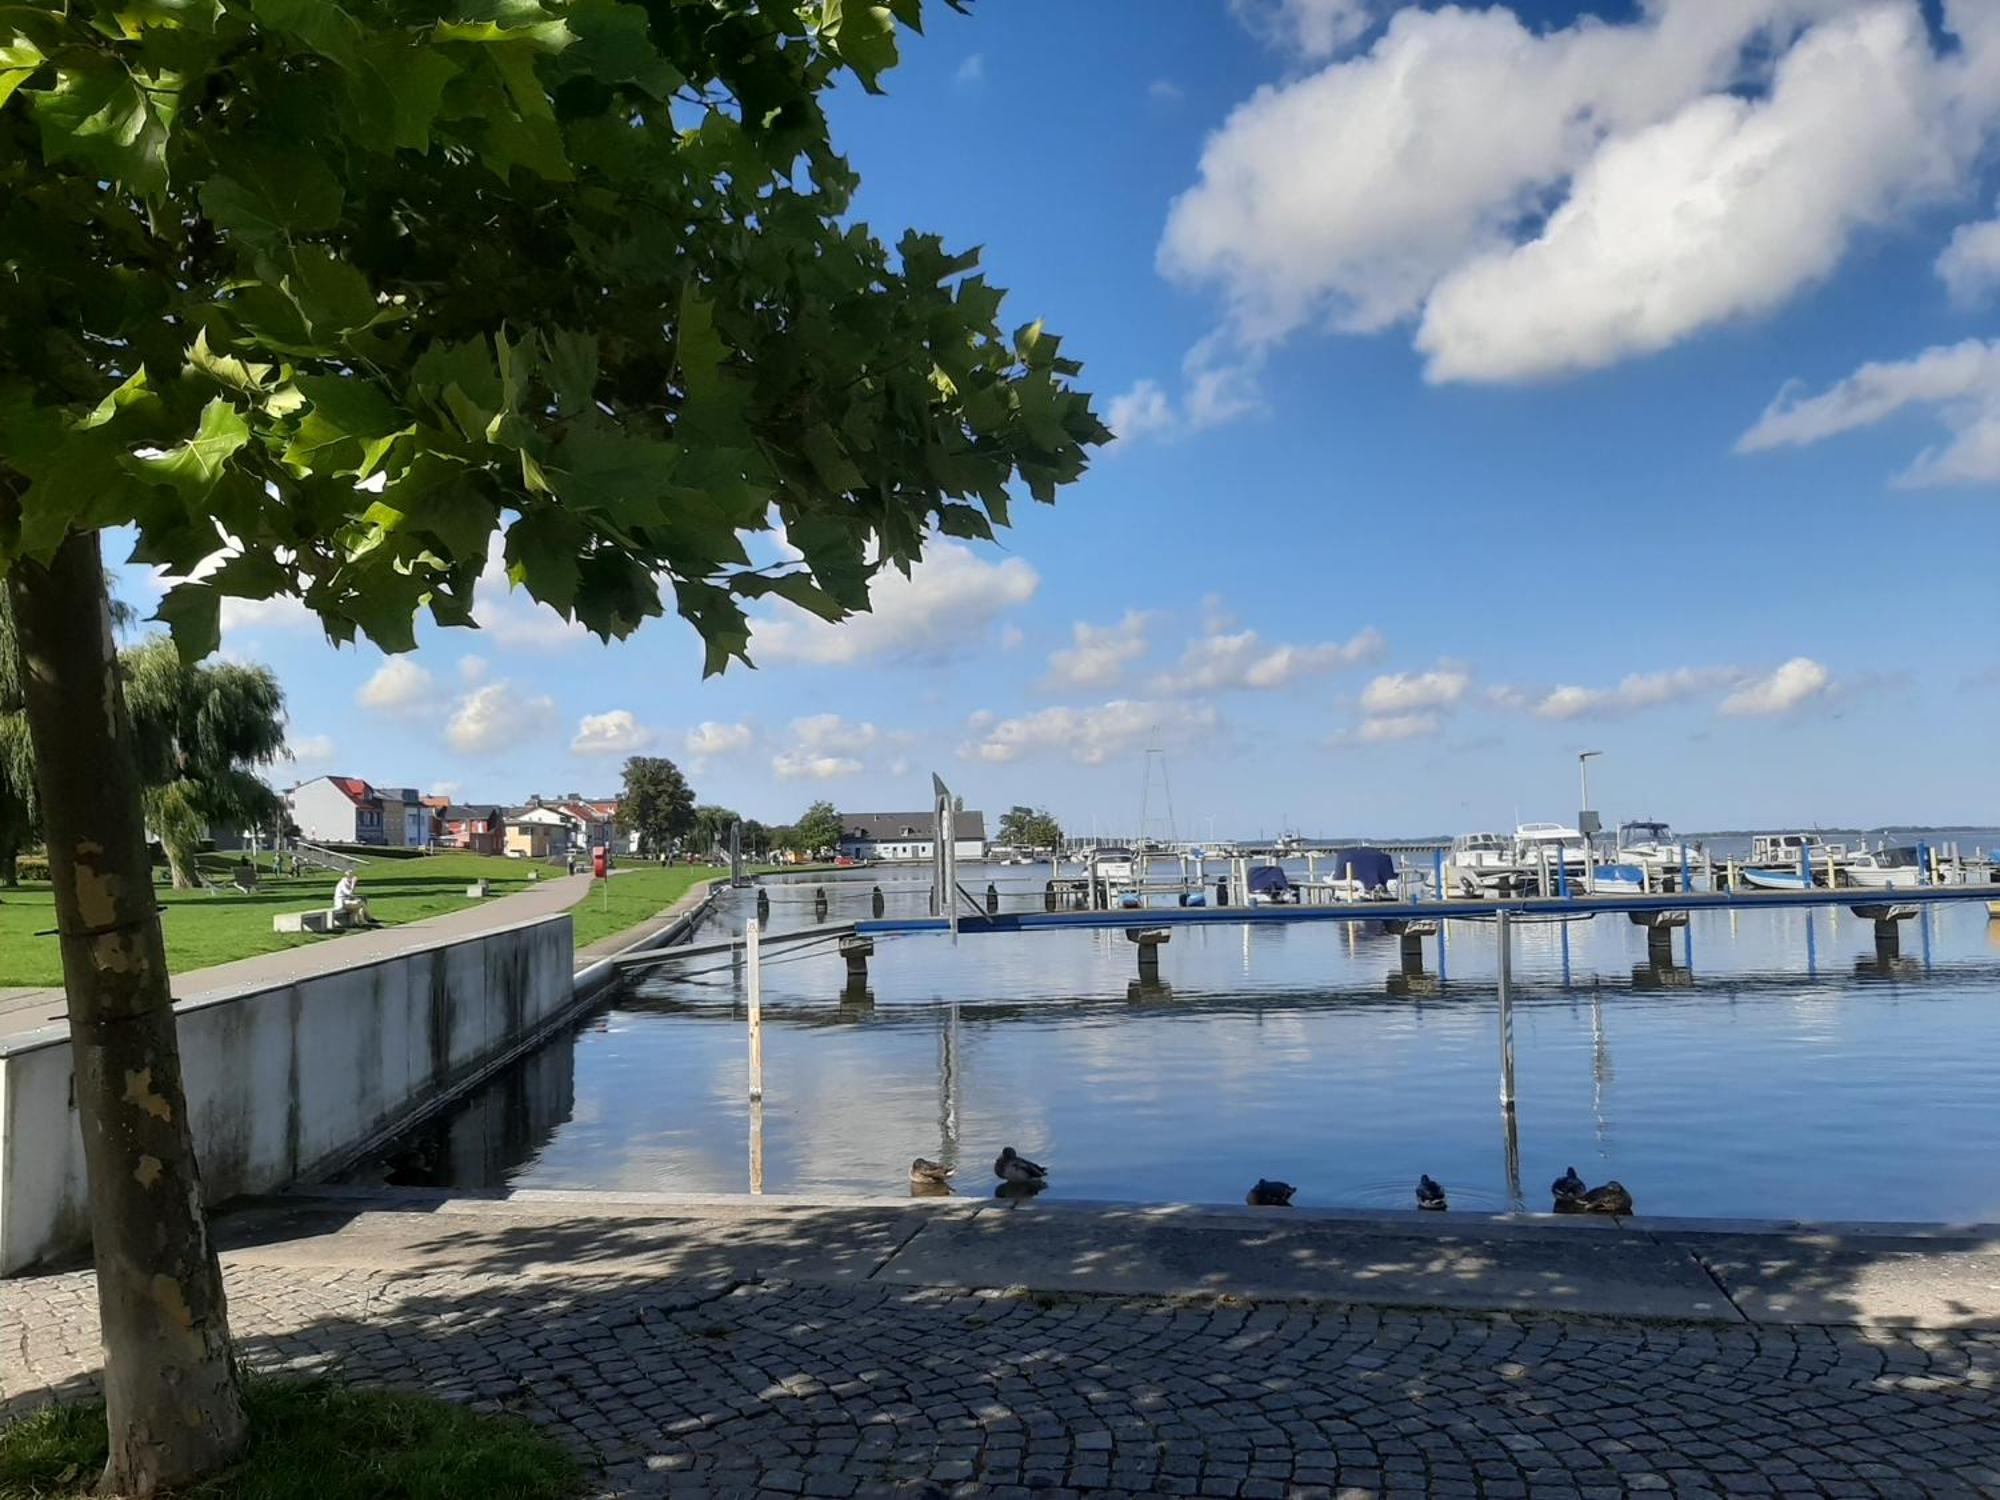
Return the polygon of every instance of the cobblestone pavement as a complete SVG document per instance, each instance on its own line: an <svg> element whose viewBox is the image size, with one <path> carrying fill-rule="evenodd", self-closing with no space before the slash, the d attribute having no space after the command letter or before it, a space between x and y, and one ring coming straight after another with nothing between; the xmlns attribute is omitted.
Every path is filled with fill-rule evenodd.
<svg viewBox="0 0 2000 1500"><path fill-rule="evenodd" d="M529 1413L594 1457L596 1494L993 1495L1112 1493L1290 1496L1608 1497L1617 1495L2000 1496L2000 1334L1667 1326L1592 1321L914 1291L873 1286L439 1276L235 1266L229 1271L234 1324L247 1359L258 1368L321 1369ZM55 1393L83 1394L96 1359L93 1292L87 1275L0 1283L0 1396L13 1412Z"/></svg>

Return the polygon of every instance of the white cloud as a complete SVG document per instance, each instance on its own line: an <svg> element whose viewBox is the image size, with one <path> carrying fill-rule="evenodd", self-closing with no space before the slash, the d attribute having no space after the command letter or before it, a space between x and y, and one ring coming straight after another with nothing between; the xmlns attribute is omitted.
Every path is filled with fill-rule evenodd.
<svg viewBox="0 0 2000 1500"><path fill-rule="evenodd" d="M1145 378L1135 383L1130 389L1111 398L1106 411L1106 424L1120 442L1161 435L1175 430L1179 423L1168 395L1155 379Z"/></svg>
<svg viewBox="0 0 2000 1500"><path fill-rule="evenodd" d="M331 761L335 752L335 744L331 737L326 735L309 735L290 738L287 745L287 753L294 762L309 763L325 763Z"/></svg>
<svg viewBox="0 0 2000 1500"><path fill-rule="evenodd" d="M955 81L961 85L970 86L983 82L985 75L985 65L983 53L972 53L962 60L955 72Z"/></svg>
<svg viewBox="0 0 2000 1500"><path fill-rule="evenodd" d="M365 708L383 711L401 711L432 706L438 699L436 681L430 672L409 656L395 656L387 659L358 691L355 701Z"/></svg>
<svg viewBox="0 0 2000 1500"><path fill-rule="evenodd" d="M1933 47L1915 0L1651 0L1631 22L1586 15L1567 27L1530 27L1505 6L1401 8L1368 51L1254 92L1205 143L1197 180L1171 208L1158 256L1166 274L1224 290L1230 339L1250 350L1313 326L1371 332L1419 315L1433 378L1510 379L1592 366L1666 346L1716 322L1773 307L1835 266L1858 228L1888 221L1912 204L1961 191L2000 106L2000 28L1989 0L1947 0L1944 15L1959 44ZM1358 23L1333 21L1327 50Z"/></svg>
<svg viewBox="0 0 2000 1500"><path fill-rule="evenodd" d="M1162 104L1177 104L1186 98L1185 90L1170 78L1161 77L1153 80L1149 83L1147 91L1150 98Z"/></svg>
<svg viewBox="0 0 2000 1500"><path fill-rule="evenodd" d="M1935 264L1936 273L1944 282L1953 300L1964 305L1979 304L2000 288L2000 217L1959 227Z"/></svg>
<svg viewBox="0 0 2000 1500"><path fill-rule="evenodd" d="M1337 745L1394 743L1436 735L1444 724L1439 714L1426 712L1382 715L1366 718L1357 728L1336 734L1331 742Z"/></svg>
<svg viewBox="0 0 2000 1500"><path fill-rule="evenodd" d="M1093 707L1053 707L1019 718L999 719L984 710L968 719L968 731L975 737L959 747L960 757L992 763L1008 763L1027 756L1061 754L1091 766L1154 745L1168 746L1190 743L1208 736L1220 721L1213 707L1203 704L1172 701L1115 700Z"/></svg>
<svg viewBox="0 0 2000 1500"><path fill-rule="evenodd" d="M463 789L461 783L454 780L435 781L431 785L431 795L445 798L449 800L456 800Z"/></svg>
<svg viewBox="0 0 2000 1500"><path fill-rule="evenodd" d="M1002 626L997 637L997 643L1002 650L1010 651L1018 648L1026 639L1025 633L1019 626L1009 622Z"/></svg>
<svg viewBox="0 0 2000 1500"><path fill-rule="evenodd" d="M630 710L618 709L582 717L570 747L573 753L588 755L630 754L642 750L653 742L654 731L638 723L634 714Z"/></svg>
<svg viewBox="0 0 2000 1500"><path fill-rule="evenodd" d="M797 745L810 751L858 751L874 745L882 736L873 722L852 723L835 712L794 719L788 728Z"/></svg>
<svg viewBox="0 0 2000 1500"><path fill-rule="evenodd" d="M1275 689L1310 675L1332 671L1377 657L1384 646L1382 636L1370 626L1343 642L1304 644L1266 644L1255 630L1208 634L1190 643L1175 670L1155 678L1154 691L1171 695L1245 689Z"/></svg>
<svg viewBox="0 0 2000 1500"><path fill-rule="evenodd" d="M698 765L711 759L739 753L749 748L755 741L755 730L750 724L703 721L687 732L682 740L685 749Z"/></svg>
<svg viewBox="0 0 2000 1500"><path fill-rule="evenodd" d="M1370 715L1407 715L1419 710L1427 710L1453 706L1461 700L1471 682L1471 675L1463 666L1446 662L1429 672L1386 674L1373 678L1361 694L1360 705L1364 713Z"/></svg>
<svg viewBox="0 0 2000 1500"><path fill-rule="evenodd" d="M1153 378L1144 378L1109 402L1107 423L1119 441L1176 437L1227 423L1263 408L1264 400L1257 378L1261 355L1234 350L1227 341L1212 335L1198 342L1183 359L1183 392L1178 402Z"/></svg>
<svg viewBox="0 0 2000 1500"><path fill-rule="evenodd" d="M963 653L982 639L987 627L1007 611L1032 599L1040 579L1032 565L1017 556L989 562L961 543L933 537L909 578L890 568L878 575L872 587L873 609L834 625L786 603L773 614L752 618L751 652L760 665L791 663L845 666L872 659L944 660Z"/></svg>
<svg viewBox="0 0 2000 1500"><path fill-rule="evenodd" d="M1103 688L1117 681L1128 666L1145 656L1149 648L1146 631L1152 616L1146 611L1128 610L1117 624L1101 626L1079 621L1072 626L1072 645L1054 651L1049 658L1048 686L1059 688Z"/></svg>
<svg viewBox="0 0 2000 1500"><path fill-rule="evenodd" d="M1574 685L1559 685L1532 702L1533 712L1539 717L1556 720L1610 715L1653 707L1710 691L1742 676L1735 668L1679 668L1660 672L1626 674L1614 688L1597 689Z"/></svg>
<svg viewBox="0 0 2000 1500"><path fill-rule="evenodd" d="M1780 62L1768 100L1753 103L1724 93L1698 99L1657 125L1608 141L1576 175L1567 199L1529 243L1486 253L1459 265L1430 292L1416 340L1433 379L1514 380L1594 368L1669 347L1702 327L1770 310L1836 268L1856 230L1891 221L1910 206L1954 192L1977 146L1941 107L1938 71L1923 18L1913 8L1880 7L1812 29Z"/></svg>
<svg viewBox="0 0 2000 1500"><path fill-rule="evenodd" d="M1825 693L1831 684L1830 673L1821 663L1806 657L1797 657L1785 663L1769 674L1749 680L1722 701L1721 713L1740 716L1769 716L1787 713Z"/></svg>
<svg viewBox="0 0 2000 1500"><path fill-rule="evenodd" d="M480 629L497 645L533 649L552 649L581 644L592 639L586 628L574 621L564 619L551 608L535 601L524 589L517 589L507 575L503 534L497 530L490 539L487 559L475 585L473 616Z"/></svg>
<svg viewBox="0 0 2000 1500"><path fill-rule="evenodd" d="M803 747L794 747L773 757L771 764L774 774L780 779L830 779L858 773L864 768L862 762L852 757L818 753Z"/></svg>
<svg viewBox="0 0 2000 1500"><path fill-rule="evenodd" d="M220 626L224 634L258 628L293 629L321 629L320 619L295 596L280 595L261 600L224 596L220 604Z"/></svg>
<svg viewBox="0 0 2000 1500"><path fill-rule="evenodd" d="M1924 450L1899 480L1910 487L2000 482L2000 341L1970 340L1956 345L1932 347L1911 359L1867 364L1823 393L1807 397L1794 385L1783 390L1736 446L1740 453L1807 445L1880 422L1907 408L1932 409L1952 436L1944 447Z"/></svg>
<svg viewBox="0 0 2000 1500"><path fill-rule="evenodd" d="M1364 34L1373 23L1371 0L1229 0L1230 10L1255 33L1277 47L1312 60L1328 58Z"/></svg>
<svg viewBox="0 0 2000 1500"><path fill-rule="evenodd" d="M458 700L446 728L446 738L451 747L464 753L485 753L516 746L543 731L555 720L555 704L548 696L517 692L510 681L503 679L479 687Z"/></svg>
<svg viewBox="0 0 2000 1500"><path fill-rule="evenodd" d="M475 654L468 654L460 658L457 663L457 671L461 682L470 685L475 685L485 679L488 673L488 663L485 658Z"/></svg>

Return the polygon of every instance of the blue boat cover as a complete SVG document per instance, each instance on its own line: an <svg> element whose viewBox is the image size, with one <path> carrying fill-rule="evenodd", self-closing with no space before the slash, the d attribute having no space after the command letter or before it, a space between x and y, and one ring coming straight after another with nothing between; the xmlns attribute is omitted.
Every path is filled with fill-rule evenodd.
<svg viewBox="0 0 2000 1500"><path fill-rule="evenodd" d="M1329 857L1332 877L1339 880L1354 879L1365 889L1371 890L1387 888L1395 884L1396 874L1393 858L1382 850L1366 846L1337 849Z"/></svg>
<svg viewBox="0 0 2000 1500"><path fill-rule="evenodd" d="M1254 868L1249 872L1248 881L1250 893L1271 896L1282 895L1291 891L1291 883L1285 871L1280 866L1273 865Z"/></svg>

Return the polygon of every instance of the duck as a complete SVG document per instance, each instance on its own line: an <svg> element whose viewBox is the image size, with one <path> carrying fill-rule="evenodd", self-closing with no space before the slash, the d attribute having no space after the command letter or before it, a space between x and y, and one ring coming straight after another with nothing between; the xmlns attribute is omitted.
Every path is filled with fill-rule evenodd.
<svg viewBox="0 0 2000 1500"><path fill-rule="evenodd" d="M1550 1185L1557 1213L1579 1211L1573 1206L1580 1203L1588 1189L1584 1182L1573 1166Z"/></svg>
<svg viewBox="0 0 2000 1500"><path fill-rule="evenodd" d="M1581 1200L1581 1212L1622 1216L1630 1216L1635 1212L1631 1193L1615 1180L1611 1180L1586 1192Z"/></svg>
<svg viewBox="0 0 2000 1500"><path fill-rule="evenodd" d="M1046 1182L1048 1174L1046 1168L1022 1156L1011 1146L1006 1146L995 1160L994 1173L1001 1181L1019 1186L1030 1185L1040 1186Z"/></svg>
<svg viewBox="0 0 2000 1500"><path fill-rule="evenodd" d="M909 1171L909 1179L912 1186L933 1188L940 1187L949 1189L949 1181L954 1169L944 1164L918 1156L911 1161Z"/></svg>
<svg viewBox="0 0 2000 1500"><path fill-rule="evenodd" d="M1245 1203L1249 1206L1276 1207L1292 1207L1292 1198L1297 1190L1293 1185L1280 1181L1260 1178L1245 1194Z"/></svg>
<svg viewBox="0 0 2000 1500"><path fill-rule="evenodd" d="M1427 1174L1421 1174L1416 1190L1416 1201L1419 1209L1429 1211L1444 1211L1448 1209L1448 1201L1444 1187Z"/></svg>

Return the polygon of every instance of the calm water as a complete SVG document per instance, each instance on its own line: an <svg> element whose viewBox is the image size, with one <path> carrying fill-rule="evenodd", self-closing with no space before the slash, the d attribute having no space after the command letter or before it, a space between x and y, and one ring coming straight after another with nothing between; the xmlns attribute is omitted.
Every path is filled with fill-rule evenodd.
<svg viewBox="0 0 2000 1500"><path fill-rule="evenodd" d="M1974 903L1906 924L1901 958L1878 959L1871 926L1845 912L1763 911L1699 916L1665 971L1648 964L1644 934L1620 918L1516 930L1518 1113L1512 1152L1498 1102L1493 930L1478 923L1451 923L1442 956L1426 941L1427 975L1403 975L1395 938L1341 925L1175 929L1156 987L1137 984L1132 946L1119 932L879 939L865 994L844 994L844 965L829 948L773 953L764 966L765 1100L758 1119L747 1103L740 969L718 960L690 960L641 987L502 1078L397 1154L395 1181L654 1191L744 1191L755 1133L761 1136L762 1186L767 1193L901 1194L912 1155L956 1161L966 1191L991 1192L990 1159L1008 1142L1052 1167L1052 1194L1081 1199L1236 1201L1260 1174L1298 1183L1302 1205L1405 1206L1419 1171L1441 1178L1460 1207L1547 1206L1546 1184L1571 1163L1588 1179L1620 1178L1645 1212L1733 1216L2000 1220L2000 928ZM891 915L923 912L925 875L878 870L771 883L773 929L813 923L812 890L826 888L833 920L866 915L878 881ZM1045 870L973 868L966 885L1000 884L1008 906L1037 906ZM748 894L706 938L737 927L752 908Z"/></svg>

